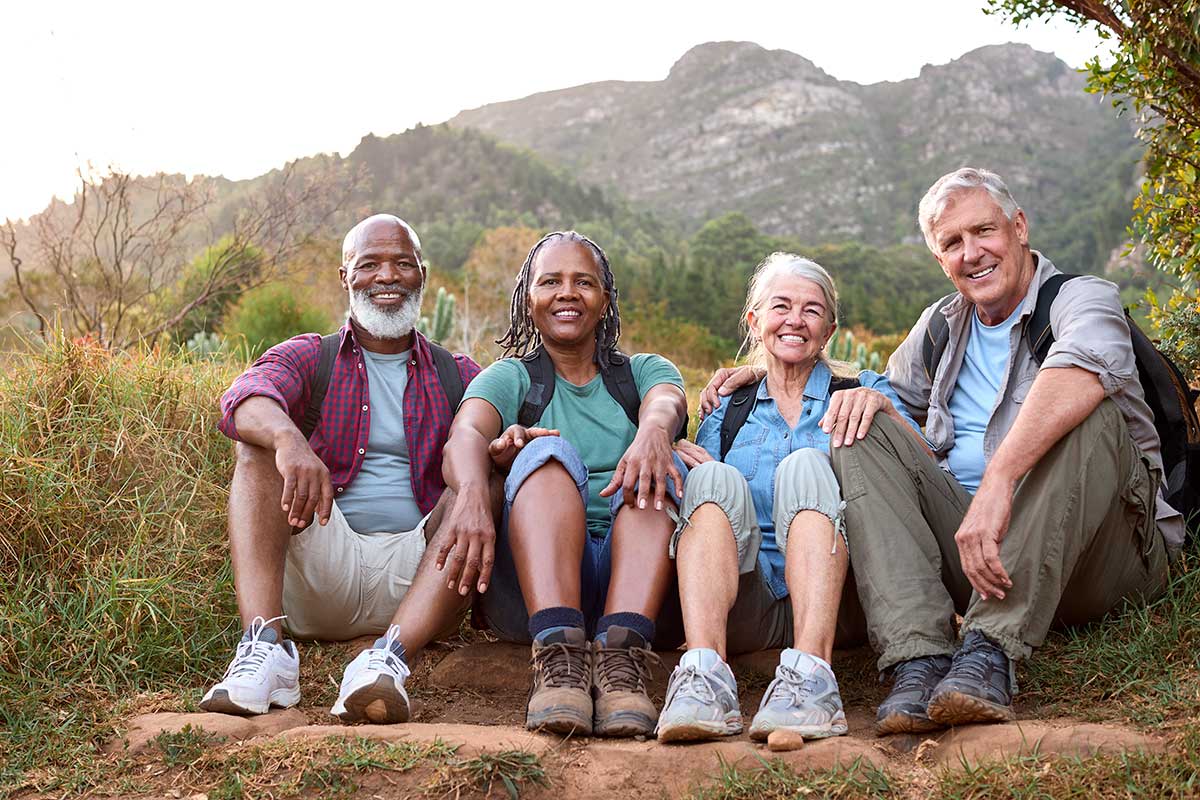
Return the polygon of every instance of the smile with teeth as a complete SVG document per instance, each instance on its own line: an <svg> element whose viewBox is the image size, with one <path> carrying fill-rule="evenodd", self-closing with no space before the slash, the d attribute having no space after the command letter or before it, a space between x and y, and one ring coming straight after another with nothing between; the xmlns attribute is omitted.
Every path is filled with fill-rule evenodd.
<svg viewBox="0 0 1200 800"><path fill-rule="evenodd" d="M573 309L563 309L553 313L553 317L560 319L575 319L581 316L581 312Z"/></svg>
<svg viewBox="0 0 1200 800"><path fill-rule="evenodd" d="M983 278L994 272L996 268L995 266L991 266L977 272L968 275L968 279L975 280Z"/></svg>
<svg viewBox="0 0 1200 800"><path fill-rule="evenodd" d="M807 337L797 334L781 334L779 337L781 341L789 343L805 343L808 341Z"/></svg>

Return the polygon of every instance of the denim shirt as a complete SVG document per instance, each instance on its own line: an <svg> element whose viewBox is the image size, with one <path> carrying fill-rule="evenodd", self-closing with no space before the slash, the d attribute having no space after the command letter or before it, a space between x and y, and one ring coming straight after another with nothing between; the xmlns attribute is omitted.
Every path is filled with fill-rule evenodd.
<svg viewBox="0 0 1200 800"><path fill-rule="evenodd" d="M785 578L784 554L779 551L774 535L773 513L775 472L781 461L797 449L814 448L829 453L830 436L818 426L828 407L832 374L827 364L818 361L805 386L802 412L795 427L790 427L769 395L766 379L759 384L754 407L733 442L724 460L744 475L748 481L759 527L762 533L758 562L772 592L778 600L788 596ZM720 459L720 429L729 402L724 402L701 423L695 441L715 459ZM920 429L885 377L875 372L863 371L857 376L862 386L874 389L885 395L915 430Z"/></svg>

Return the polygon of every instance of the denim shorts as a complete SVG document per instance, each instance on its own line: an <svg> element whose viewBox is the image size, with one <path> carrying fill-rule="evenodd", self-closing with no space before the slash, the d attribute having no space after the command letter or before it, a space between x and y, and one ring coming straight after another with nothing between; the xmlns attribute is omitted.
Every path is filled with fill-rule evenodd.
<svg viewBox="0 0 1200 800"><path fill-rule="evenodd" d="M479 619L501 640L529 644L528 616L508 538L508 521L512 504L526 479L550 460L558 461L575 481L580 502L586 507L588 498L588 468L573 446L560 436L544 436L529 441L518 454L505 481L503 519L497 536L494 566L489 587L476 601ZM604 611L611 571L611 541L612 523L623 504L623 490L619 489L610 500L611 523L603 536L586 535L580 569L580 598L589 638L594 635L595 624ZM673 580L656 621L655 649L674 648L683 642L682 616L679 607L677 587ZM680 499L668 481L667 492L678 508ZM686 477L687 469L676 454L675 466ZM563 498L563 502L574 502L573 498Z"/></svg>

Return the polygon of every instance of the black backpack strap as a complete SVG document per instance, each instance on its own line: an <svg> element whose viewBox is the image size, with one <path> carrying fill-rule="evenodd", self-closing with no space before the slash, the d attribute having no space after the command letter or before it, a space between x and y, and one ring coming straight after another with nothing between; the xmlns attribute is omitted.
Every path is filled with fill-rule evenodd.
<svg viewBox="0 0 1200 800"><path fill-rule="evenodd" d="M759 387L763 379L740 387L729 396L726 411L722 421L720 432L720 460L724 461L739 431L744 425L753 409L756 396Z"/></svg>
<svg viewBox="0 0 1200 800"><path fill-rule="evenodd" d="M1039 365L1043 362L1055 340L1050 321L1050 308L1064 283L1078 276L1074 274L1059 273L1051 276L1039 288L1037 302L1033 313L1025 328L1025 336L1030 350Z"/></svg>
<svg viewBox="0 0 1200 800"><path fill-rule="evenodd" d="M641 400L632 371L630 358L621 352L612 352L609 367L601 370L602 380L608 392L622 407L626 415L636 428L639 422L639 415Z"/></svg>
<svg viewBox="0 0 1200 800"><path fill-rule="evenodd" d="M830 394L837 391L861 387L861 383L857 377L835 377L831 379L829 390Z"/></svg>
<svg viewBox="0 0 1200 800"><path fill-rule="evenodd" d="M433 342L428 342L438 375L440 384L446 396L452 414L456 411L462 400L464 392L464 385L456 361L453 356L448 350Z"/></svg>
<svg viewBox="0 0 1200 800"><path fill-rule="evenodd" d="M318 364L311 388L309 400L300 429L306 439L310 438L315 430L320 418L323 403L328 387L333 367L341 341L342 332L339 331L322 336L320 343L320 352Z"/></svg>
<svg viewBox="0 0 1200 800"><path fill-rule="evenodd" d="M531 427L539 421L554 394L555 382L555 372L552 360L543 347L540 346L520 359L529 375L531 383L517 415L517 423L525 427Z"/></svg>
<svg viewBox="0 0 1200 800"><path fill-rule="evenodd" d="M922 359L927 376L931 384L948 342L949 334L949 324L943 312L944 308L955 298L957 294L950 294L938 301L928 321L926 335L922 343Z"/></svg>

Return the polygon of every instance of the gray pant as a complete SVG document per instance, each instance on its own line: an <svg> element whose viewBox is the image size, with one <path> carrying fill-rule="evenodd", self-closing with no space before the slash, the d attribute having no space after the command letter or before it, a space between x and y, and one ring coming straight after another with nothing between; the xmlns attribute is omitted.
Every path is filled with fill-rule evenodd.
<svg viewBox="0 0 1200 800"><path fill-rule="evenodd" d="M1156 479L1129 436L1122 414L1112 401L1106 399L1086 420L1062 438L1016 486L1008 532L1000 545L1000 558L1013 583L1004 600L980 600L963 573L954 537L972 498L951 475L938 467L904 426L878 415L866 439L833 452L833 466L842 488L852 564L873 647L880 653L880 671L907 659L955 652L954 614L963 614L963 631L979 630L998 643L1013 660L1026 657L1041 644L1052 625L1069 626L1097 620L1126 600L1144 603L1162 593L1168 576L1165 545L1155 523Z"/></svg>

